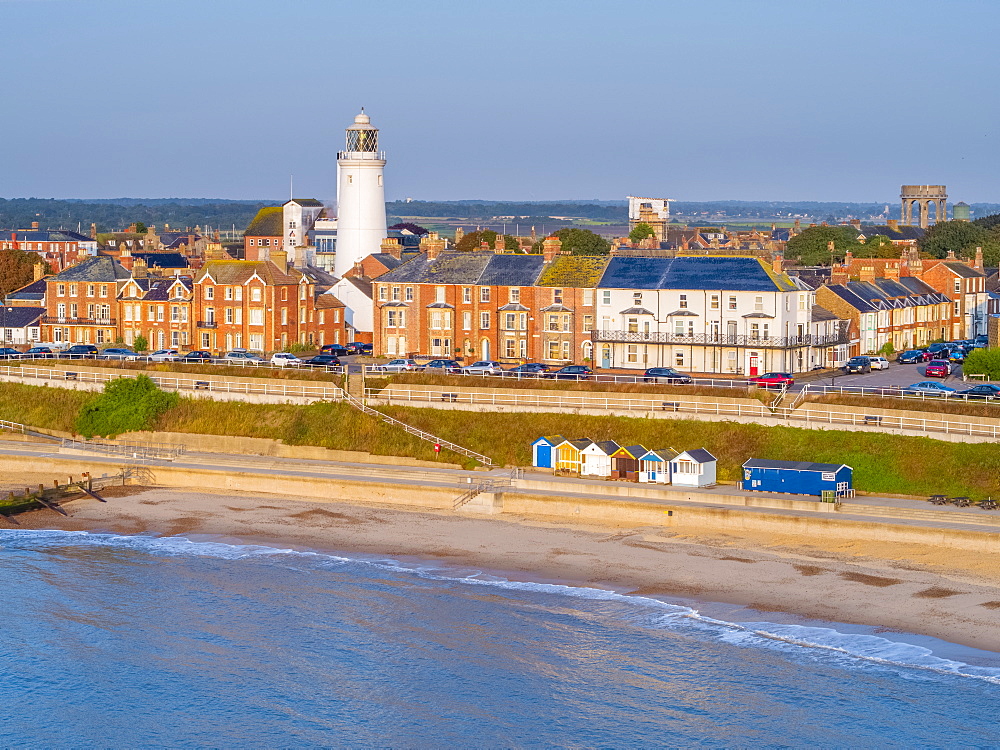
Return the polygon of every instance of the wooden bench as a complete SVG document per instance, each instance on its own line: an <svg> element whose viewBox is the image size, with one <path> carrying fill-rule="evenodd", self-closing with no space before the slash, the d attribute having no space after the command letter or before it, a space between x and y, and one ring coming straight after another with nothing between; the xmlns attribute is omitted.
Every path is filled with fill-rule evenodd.
<svg viewBox="0 0 1000 750"><path fill-rule="evenodd" d="M455 393L441 393L441 401L453 402L457 402L459 394Z"/></svg>
<svg viewBox="0 0 1000 750"><path fill-rule="evenodd" d="M197 389L210 389L210 381L195 381L194 388Z"/></svg>
<svg viewBox="0 0 1000 750"><path fill-rule="evenodd" d="M78 373L74 372L66 371L63 377L67 380L78 380Z"/></svg>
<svg viewBox="0 0 1000 750"><path fill-rule="evenodd" d="M679 402L672 402L666 401L661 403L661 410L666 411L671 411L675 412L679 411Z"/></svg>
<svg viewBox="0 0 1000 750"><path fill-rule="evenodd" d="M863 424L868 425L880 426L883 420L883 416L879 415L865 415L863 419Z"/></svg>

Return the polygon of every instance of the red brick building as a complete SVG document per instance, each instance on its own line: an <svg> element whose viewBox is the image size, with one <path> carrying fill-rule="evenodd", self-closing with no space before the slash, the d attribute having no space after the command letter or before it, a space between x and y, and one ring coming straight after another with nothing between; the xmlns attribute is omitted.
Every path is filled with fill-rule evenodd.
<svg viewBox="0 0 1000 750"><path fill-rule="evenodd" d="M85 260L46 279L45 315L42 319L42 339L56 344L77 343L110 346L119 335L117 314L119 289L130 277L129 272L111 258L100 256Z"/></svg>

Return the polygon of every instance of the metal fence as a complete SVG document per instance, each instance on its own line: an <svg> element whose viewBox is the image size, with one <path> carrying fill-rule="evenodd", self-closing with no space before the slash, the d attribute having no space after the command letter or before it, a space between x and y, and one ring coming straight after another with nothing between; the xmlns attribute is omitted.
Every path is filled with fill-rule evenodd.
<svg viewBox="0 0 1000 750"><path fill-rule="evenodd" d="M27 429L25 425L5 420L0 420L0 429L6 430L21 434L25 434Z"/></svg>
<svg viewBox="0 0 1000 750"><path fill-rule="evenodd" d="M888 415L865 414L861 412L836 412L802 408L791 410L785 415L789 421L798 421L842 425L863 426L879 429L898 429L929 433L940 433L952 435L962 435L997 439L1000 435L1000 425L954 421L944 418L919 418Z"/></svg>
<svg viewBox="0 0 1000 750"><path fill-rule="evenodd" d="M905 399L909 400L954 401L1000 405L1000 402L994 400L970 399L956 393L948 392L937 393L916 391L908 392L908 386L887 386L879 387L857 386L846 386L806 384L799 393L795 403L799 403L809 395L824 395L833 394L864 397L871 397Z"/></svg>
<svg viewBox="0 0 1000 750"><path fill-rule="evenodd" d="M138 371L118 371L100 372L44 367L0 366L0 375L56 381L104 383L117 379L146 373L161 388L168 390L183 390L265 395L338 401L343 399L344 390L334 386L289 384L272 381L267 383L264 379L239 381L231 380L199 380L196 375L184 377Z"/></svg>
<svg viewBox="0 0 1000 750"><path fill-rule="evenodd" d="M79 440L64 438L60 444L61 448L80 450L112 456L120 456L136 460L143 460L158 459L171 461L186 453L186 446L146 442L133 442L125 441L107 442L99 440Z"/></svg>
<svg viewBox="0 0 1000 750"><path fill-rule="evenodd" d="M21 362L50 362L54 360L108 363L94 366L110 368L109 365L133 363L169 364L177 366L198 365L220 367L235 367L247 369L288 370L301 370L305 372L325 372L333 374L344 374L346 365L328 366L299 365L291 364L281 366L273 364L269 361L258 362L253 360L216 358L204 360L185 361L178 359L154 359L150 356L145 356L130 358L103 357L90 355L76 355L54 354L35 356L10 356L10 360Z"/></svg>

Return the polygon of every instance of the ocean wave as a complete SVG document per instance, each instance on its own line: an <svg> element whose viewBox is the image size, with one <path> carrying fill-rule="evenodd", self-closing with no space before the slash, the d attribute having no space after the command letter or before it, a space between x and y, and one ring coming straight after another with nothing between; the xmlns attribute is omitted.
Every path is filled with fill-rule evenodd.
<svg viewBox="0 0 1000 750"><path fill-rule="evenodd" d="M0 529L0 548L18 544L41 550L67 546L100 546L135 550L154 555L215 558L234 561L238 560L289 557L320 565L355 564L395 572L415 575L423 579L527 593L538 593L593 601L612 602L656 611L658 615L649 627L675 628L680 624L693 624L736 646L747 647L775 647L793 651L809 650L837 658L848 665L862 663L947 676L970 678L1000 685L1000 668L978 667L959 661L935 656L930 648L864 633L846 633L830 627L764 622L733 622L703 615L694 607L670 603L650 597L585 586L512 580L481 572L459 573L443 565L414 564L383 558L347 557L305 550L285 549L263 545L237 544L215 541L196 541L180 536L127 535L82 531Z"/></svg>

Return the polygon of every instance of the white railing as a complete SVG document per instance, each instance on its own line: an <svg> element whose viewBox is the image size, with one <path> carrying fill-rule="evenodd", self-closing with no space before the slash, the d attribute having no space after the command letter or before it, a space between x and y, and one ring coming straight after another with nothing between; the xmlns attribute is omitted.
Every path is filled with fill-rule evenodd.
<svg viewBox="0 0 1000 750"><path fill-rule="evenodd" d="M338 387L317 385L286 384L262 379L241 381L231 380L218 381L212 380L200 380L196 377L184 377L130 370L121 370L105 372L82 371L46 367L0 366L0 375L12 377L59 381L104 383L120 378L146 374L161 388L168 390L184 390L266 395L338 401L343 400L344 390Z"/></svg>
<svg viewBox="0 0 1000 750"><path fill-rule="evenodd" d="M953 421L948 419L907 417L888 415L865 414L861 412L839 412L801 408L790 412L786 415L789 421L795 420L807 422L871 427L879 429L896 429L930 433L938 433L995 438L1000 437L1000 424L993 424Z"/></svg>
<svg viewBox="0 0 1000 750"><path fill-rule="evenodd" d="M345 392L344 399L352 406L369 415L377 418L389 424L399 427L405 431L419 438L473 459L486 466L493 466L492 460L488 457L419 429L376 410L368 406L362 401Z"/></svg>
<svg viewBox="0 0 1000 750"><path fill-rule="evenodd" d="M826 395L831 394L864 397L897 398L895 399L965 402L983 403L994 405L1000 405L1000 401L971 399L971 401L962 396L949 392L943 392L939 394L931 392L906 392L907 386L866 387L858 386L835 386L807 384L803 387L794 403L799 403L808 395Z"/></svg>
<svg viewBox="0 0 1000 750"><path fill-rule="evenodd" d="M444 387L429 389L395 388L390 386L382 389L365 388L365 398L401 403L458 403L500 406L541 407L572 409L622 410L651 412L656 411L699 413L734 416L772 417L776 416L770 409L762 404L757 405L736 403L732 404L678 400L666 400L630 394L613 395L595 395L584 392L562 392L554 391L550 394L525 393L513 389L503 393L491 392L453 392Z"/></svg>
<svg viewBox="0 0 1000 750"><path fill-rule="evenodd" d="M5 420L0 420L0 429L7 430L21 434L25 434L27 429L25 425Z"/></svg>
<svg viewBox="0 0 1000 750"><path fill-rule="evenodd" d="M156 459L175 460L186 452L186 446L148 442L139 442L119 441L111 442L100 440L77 440L63 437L59 447L113 455L117 455L140 459Z"/></svg>
<svg viewBox="0 0 1000 750"><path fill-rule="evenodd" d="M237 367L247 369L263 369L279 371L325 372L335 374L344 374L346 367L342 365L333 366L291 365L280 366L272 364L268 361L260 362L239 359L227 360L220 358L208 360L187 361L179 360L154 360L147 356L127 359L113 358L102 358L91 355L65 355L55 354L35 357L21 356L11 358L19 362L51 362L55 360L69 360L96 363L91 366L112 368L116 365L131 363L167 364L183 367L187 365L225 367Z"/></svg>

